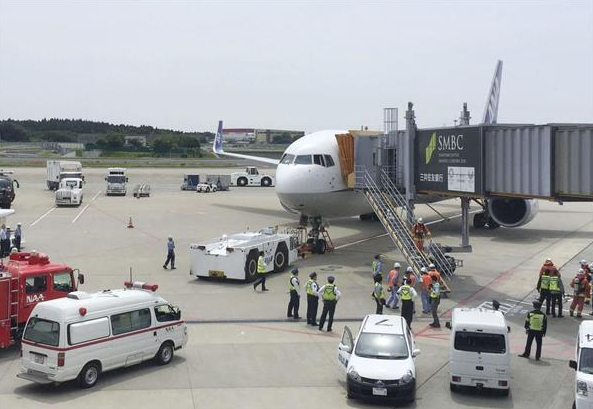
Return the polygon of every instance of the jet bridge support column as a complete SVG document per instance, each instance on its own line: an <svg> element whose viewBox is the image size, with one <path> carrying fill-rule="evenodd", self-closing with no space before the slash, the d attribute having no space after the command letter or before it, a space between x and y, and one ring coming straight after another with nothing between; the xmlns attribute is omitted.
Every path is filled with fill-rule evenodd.
<svg viewBox="0 0 593 409"><path fill-rule="evenodd" d="M414 150L416 131L415 115L412 102L408 102L408 108L405 115L406 123L406 136L402 147L403 153L402 157L403 161L403 174L406 200L408 204L407 215L408 223L411 224L415 223L414 208L415 189L414 180Z"/></svg>
<svg viewBox="0 0 593 409"><path fill-rule="evenodd" d="M469 241L469 216L470 202L470 198L465 197L461 197L461 238L462 240L460 249L456 249L456 251L463 252L471 252L472 248Z"/></svg>

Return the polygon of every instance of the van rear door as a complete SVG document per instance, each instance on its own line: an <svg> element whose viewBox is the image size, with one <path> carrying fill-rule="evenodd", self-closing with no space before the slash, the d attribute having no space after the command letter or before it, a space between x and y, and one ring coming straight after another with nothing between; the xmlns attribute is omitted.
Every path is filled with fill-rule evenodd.
<svg viewBox="0 0 593 409"><path fill-rule="evenodd" d="M25 329L22 342L23 346L22 356L23 366L27 368L29 373L34 374L42 374L55 373L59 364L58 359L61 329L59 323L51 320L33 317L29 319Z"/></svg>
<svg viewBox="0 0 593 409"><path fill-rule="evenodd" d="M453 372L473 377L477 383L480 379L497 378L508 378L510 375L509 371L510 357L508 347L508 340L506 334L477 332L471 331L456 331L454 340L455 358L451 363L455 368Z"/></svg>

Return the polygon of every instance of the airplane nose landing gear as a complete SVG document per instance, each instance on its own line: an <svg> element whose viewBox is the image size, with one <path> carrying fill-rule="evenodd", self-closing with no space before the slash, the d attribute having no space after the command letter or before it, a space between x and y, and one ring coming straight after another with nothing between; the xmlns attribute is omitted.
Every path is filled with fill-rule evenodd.
<svg viewBox="0 0 593 409"><path fill-rule="evenodd" d="M321 217L313 217L311 218L301 215L300 222L301 225L300 230L300 240L299 255L304 258L308 254L323 254L334 250L334 246L328 232L322 222ZM311 228L308 232L307 230L306 224L310 224Z"/></svg>

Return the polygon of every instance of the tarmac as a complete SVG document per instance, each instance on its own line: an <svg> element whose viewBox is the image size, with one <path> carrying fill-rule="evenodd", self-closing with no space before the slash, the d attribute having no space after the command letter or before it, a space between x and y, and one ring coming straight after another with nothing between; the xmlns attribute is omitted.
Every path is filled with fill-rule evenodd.
<svg viewBox="0 0 593 409"><path fill-rule="evenodd" d="M84 203L78 208L54 208L54 194L45 187L45 168L14 168L20 186L8 224L22 222L27 252L34 249L49 254L51 261L65 263L85 274L86 282L80 289L88 292L121 287L132 271L133 279L158 284L161 296L180 308L188 324L189 342L165 368L149 363L102 374L96 387L81 391L73 381L57 386L40 386L15 377L19 370L19 347L0 350L0 409L50 408L178 408L307 408L317 406L337 408L393 406L347 399L337 364L337 346L346 325L356 332L364 315L375 312L370 265L374 254L383 253L386 270L394 261L405 262L379 223L350 218L332 221L329 230L337 249L330 254L313 256L297 261L302 284L311 271L316 271L322 284L331 273L344 297L338 303L333 333L321 332L301 322L286 320L288 272L268 276L269 293L255 292L250 284L197 279L189 274L188 245L232 233L272 226L296 226L296 216L283 211L272 188L233 188L229 191L210 194L180 191L182 175L192 169L129 169L130 184L127 197L108 197L104 195L106 169L85 169ZM582 258L593 260L593 209L590 203L567 203L563 205L541 201L539 215L523 228L470 230L473 253L455 254L465 264L457 270L450 297L442 300L440 307L442 330L428 328L431 318L420 313L419 306L412 325L420 355L416 358L417 378L417 402L402 407L433 408L569 408L573 404L574 371L568 367L568 359L573 359L575 336L580 321L575 318L550 318L541 361L518 358L525 344L524 317L536 295L535 288L539 268L547 256L561 269L566 289ZM500 301L511 329L512 379L509 398L481 392L451 393L448 384L449 331L443 325L455 307L488 307L493 299ZM448 221L429 225L435 240L447 245L460 245L460 218ZM177 270L163 270L169 233L176 239ZM151 183L151 197L136 199L131 196L133 185L144 182ZM434 205L441 214L458 215L460 202L451 200ZM440 217L421 204L416 213L429 222ZM200 169L194 173L230 173L235 169ZM305 314L306 300L302 298L301 315ZM131 216L135 228L126 228ZM400 313L386 308L388 315ZM592 306L586 306L586 320Z"/></svg>

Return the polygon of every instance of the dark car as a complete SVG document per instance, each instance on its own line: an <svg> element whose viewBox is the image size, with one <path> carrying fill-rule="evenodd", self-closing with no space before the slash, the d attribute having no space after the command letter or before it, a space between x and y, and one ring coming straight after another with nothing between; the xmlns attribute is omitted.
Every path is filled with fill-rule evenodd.
<svg viewBox="0 0 593 409"><path fill-rule="evenodd" d="M7 209L11 207L11 203L15 200L15 184L18 189L19 185L18 180L13 180L8 176L4 175L0 175L0 208Z"/></svg>

